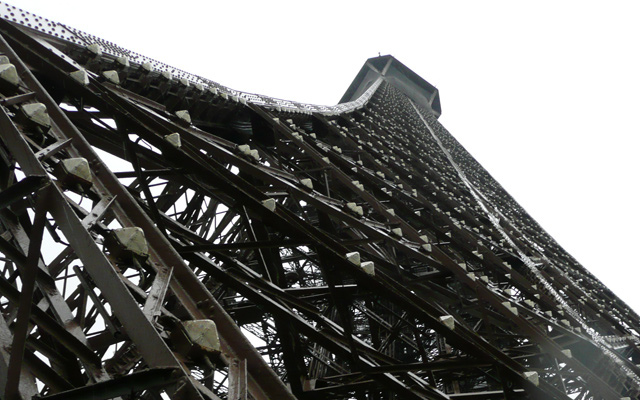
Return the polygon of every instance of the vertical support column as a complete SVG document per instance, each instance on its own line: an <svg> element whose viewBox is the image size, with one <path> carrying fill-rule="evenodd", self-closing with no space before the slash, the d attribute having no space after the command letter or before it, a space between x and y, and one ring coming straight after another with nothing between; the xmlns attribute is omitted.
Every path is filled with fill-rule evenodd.
<svg viewBox="0 0 640 400"><path fill-rule="evenodd" d="M173 272L173 268L159 268L144 306L143 312L148 319L152 322L154 321L156 317L160 315L163 302L168 289L171 277Z"/></svg>
<svg viewBox="0 0 640 400"><path fill-rule="evenodd" d="M247 400L247 380L246 359L232 359L229 365L229 385L228 400Z"/></svg>
<svg viewBox="0 0 640 400"><path fill-rule="evenodd" d="M7 378L11 352L11 346L13 335L4 318L0 315L0 394L4 394L7 386L7 381L2 378L6 376ZM35 379L31 372L27 369L21 369L20 374L21 372L18 388L19 392L26 398L30 398L38 394Z"/></svg>
<svg viewBox="0 0 640 400"><path fill-rule="evenodd" d="M25 265L20 268L20 277L22 285L16 322L13 331L13 338L11 346L11 354L7 374L7 379L4 396L5 400L18 400L22 398L19 391L20 379L24 354L24 349L29 331L29 323L31 311L33 304L33 294L35 287L38 264L46 219L47 208L49 200L50 187L47 186L36 193L37 199L33 226L30 233L31 239L29 245L27 259Z"/></svg>

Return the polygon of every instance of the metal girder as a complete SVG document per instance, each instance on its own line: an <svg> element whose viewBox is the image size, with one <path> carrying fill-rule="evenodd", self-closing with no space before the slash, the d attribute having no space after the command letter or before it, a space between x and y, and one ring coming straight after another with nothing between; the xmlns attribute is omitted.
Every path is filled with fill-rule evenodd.
<svg viewBox="0 0 640 400"><path fill-rule="evenodd" d="M48 400L84 400L89 398L95 400L111 399L119 396L130 395L137 392L165 387L174 384L178 380L179 372L176 368L157 368L137 372L105 382L98 383L46 396L36 396L35 399Z"/></svg>
<svg viewBox="0 0 640 400"><path fill-rule="evenodd" d="M126 333L142 351L148 364L161 366L174 365L178 368L183 368L152 326L142 313L136 316L137 305L127 303L133 300L125 286L122 286L121 279L102 252L95 247L95 241L82 225L66 202L62 197L53 198L52 214L63 230L70 228L64 234L69 238L74 249L84 261L84 266L93 268L94 279L99 285L104 284L101 291L109 303L117 312L119 321L129 328ZM42 169L35 156L20 140L20 133L9 120L4 119L4 127L12 132L12 140L16 147L12 149L24 171L29 174L38 171L42 176ZM38 91L39 95L38 99L49 105L48 110L52 117L57 119L58 127L70 129L64 133L75 133L68 131L74 129L64 118L63 114L53 115L57 107L45 93L35 80L30 81L28 72L24 79ZM256 388L255 381L253 377L251 381L258 398L262 392L269 392L267 384L262 388ZM193 398L198 398L203 391L197 388L197 384L188 391ZM280 390L285 398L287 389L276 389L272 384L272 390ZM15 63L19 63L18 55L13 54L12 59ZM256 377L261 380L269 379L269 374ZM188 385L194 384L191 377L184 382ZM113 209L117 209L120 205L116 199ZM72 150L77 150L78 141L76 140ZM5 53L13 53L9 48L5 47ZM97 163L95 155L89 159ZM257 368L259 364L253 363L252 368ZM97 262L104 259L102 266ZM107 187L102 187L103 191L107 191ZM245 347L244 354L250 348ZM154 344L154 337L159 340ZM113 199L117 196L106 196ZM84 151L80 145L80 152ZM84 238L81 232L85 232ZM122 288L118 293L118 287ZM100 181L96 180L94 185Z"/></svg>
<svg viewBox="0 0 640 400"><path fill-rule="evenodd" d="M160 399L158 384L166 384L161 395L175 398L298 399L547 399L640 397L639 317L562 250L466 152L440 124L432 110L423 108L381 75L355 104L339 110L296 113L232 92L206 80L185 81L124 58L127 53L113 46L97 51L102 41L77 36L83 45L0 21L0 50L19 74L17 83L0 83L1 174L0 216L0 341L13 347L0 351L0 386L8 398L29 397L39 390L42 398L115 396ZM185 325L216 322L215 334L188 336ZM382 57L369 62L374 65L399 61Z"/></svg>
<svg viewBox="0 0 640 400"><path fill-rule="evenodd" d="M35 192L49 181L44 177L34 176L30 176L0 192L0 209L10 206L13 203L22 199L26 196Z"/></svg>
<svg viewBox="0 0 640 400"><path fill-rule="evenodd" d="M37 270L44 230L46 214L50 197L50 189L46 186L37 193L38 197L35 209L35 216L26 261L22 267L20 273L22 284L16 320L13 332L13 340L11 344L11 354L8 366L4 396L8 400L20 400L19 386L26 341L27 339L33 296L36 285Z"/></svg>

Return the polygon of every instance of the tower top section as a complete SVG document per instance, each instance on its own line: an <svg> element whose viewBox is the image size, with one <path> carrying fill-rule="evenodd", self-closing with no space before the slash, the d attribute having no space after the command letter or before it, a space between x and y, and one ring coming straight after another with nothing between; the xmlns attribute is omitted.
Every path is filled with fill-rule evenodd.
<svg viewBox="0 0 640 400"><path fill-rule="evenodd" d="M391 55L386 55L368 59L363 66L341 99L339 103L345 103L353 101L359 98L364 93L381 77L390 84L403 92L417 104L431 110L438 118L441 114L441 107L438 89L425 80Z"/></svg>

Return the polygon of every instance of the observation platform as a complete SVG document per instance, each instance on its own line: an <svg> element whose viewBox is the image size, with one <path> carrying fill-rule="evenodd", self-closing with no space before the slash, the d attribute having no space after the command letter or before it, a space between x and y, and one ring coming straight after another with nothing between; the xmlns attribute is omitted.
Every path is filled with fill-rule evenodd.
<svg viewBox="0 0 640 400"><path fill-rule="evenodd" d="M339 102L340 104L350 102L357 99L382 76L384 80L404 93L417 104L432 111L438 118L441 114L441 107L438 89L425 80L391 55L386 55L368 59L363 66Z"/></svg>

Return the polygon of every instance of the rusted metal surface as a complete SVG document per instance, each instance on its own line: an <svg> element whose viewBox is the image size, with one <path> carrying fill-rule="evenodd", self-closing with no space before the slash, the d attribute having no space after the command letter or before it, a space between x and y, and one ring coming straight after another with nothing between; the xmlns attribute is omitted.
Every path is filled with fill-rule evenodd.
<svg viewBox="0 0 640 400"><path fill-rule="evenodd" d="M639 317L570 256L530 218L437 121L437 115L385 79L383 67L375 84L351 105L334 108L282 107L225 89L209 90L188 76L185 82L147 67L145 57L128 57L119 47L86 47L106 43L55 23L58 37L10 23L0 19L0 50L8 78L0 83L0 344L0 387L3 398L89 398L96 388L110 388L100 396L148 399L615 399L640 397ZM368 61L368 65L399 63L384 57Z"/></svg>

